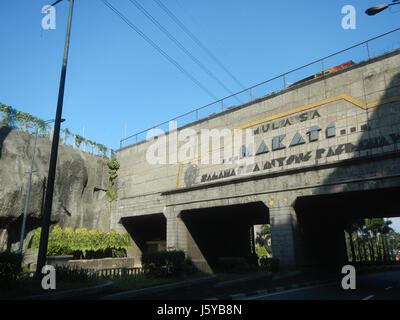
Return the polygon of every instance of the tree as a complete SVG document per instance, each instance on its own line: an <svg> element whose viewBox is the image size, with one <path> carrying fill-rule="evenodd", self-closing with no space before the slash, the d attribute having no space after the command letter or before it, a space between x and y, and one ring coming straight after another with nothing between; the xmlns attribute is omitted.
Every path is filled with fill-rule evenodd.
<svg viewBox="0 0 400 320"><path fill-rule="evenodd" d="M260 246L265 248L268 258L272 256L271 240L271 236L270 225L262 225L260 232L257 232L256 238L255 242Z"/></svg>
<svg viewBox="0 0 400 320"><path fill-rule="evenodd" d="M392 231L394 231L390 226L392 223L392 221L388 220L386 220L382 226L381 230L382 238L383 241L382 242L384 250L384 253L385 261L391 260L391 256L387 238L388 234Z"/></svg>
<svg viewBox="0 0 400 320"><path fill-rule="evenodd" d="M353 238L353 235L356 234L356 239L357 237L357 231L361 228L363 224L363 220L361 219L352 220L348 219L345 223L345 230L349 235L349 239L351 251L352 259L353 262L357 260ZM361 256L359 253L359 255L361 261Z"/></svg>

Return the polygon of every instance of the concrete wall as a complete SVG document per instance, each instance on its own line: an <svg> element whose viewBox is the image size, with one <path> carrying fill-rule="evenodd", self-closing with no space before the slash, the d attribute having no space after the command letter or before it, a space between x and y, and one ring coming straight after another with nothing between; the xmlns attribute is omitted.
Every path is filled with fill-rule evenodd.
<svg viewBox="0 0 400 320"><path fill-rule="evenodd" d="M100 229L106 232L110 229L111 205L105 198L105 191L108 186L108 169L106 159L76 150L69 146L60 145L58 154L56 178L55 182L51 222L56 223L63 227L95 229ZM24 132L19 132L6 127L0 127L0 250L8 248L17 249L19 245L19 240L29 175L34 136ZM29 241L34 230L41 226L41 214L44 201L45 188L50 157L51 139L38 137L36 149L29 205L28 208L26 229L27 235L25 245Z"/></svg>
<svg viewBox="0 0 400 320"><path fill-rule="evenodd" d="M241 159L247 163L235 161L231 164L201 164L208 155L216 156L218 149L203 153L199 153L177 164L149 164L146 160L146 153L164 138L148 141L119 150L116 155L121 164L118 186L118 200L112 212L113 222L117 225L122 217L164 212L167 219L167 243L184 249L189 238L182 235L187 233L178 214L184 210L201 209L260 201L268 208L271 221L272 243L274 251L282 260L283 265L294 266L298 263L297 254L301 245L297 215L293 208L297 198L303 196L387 188L400 186L400 164L398 160L400 144L400 50L392 52L328 75L287 89L193 124L177 131L177 137L192 128L199 138L200 129L229 129L235 138L239 131L249 129L253 134L252 139L243 139L235 145L237 150L243 145L249 147L249 142L254 143L252 156ZM219 158L228 160L223 152L228 149L228 145L222 145ZM186 140L178 143L178 151L188 145ZM202 146L198 137L198 150ZM233 157L240 155L234 152Z"/></svg>

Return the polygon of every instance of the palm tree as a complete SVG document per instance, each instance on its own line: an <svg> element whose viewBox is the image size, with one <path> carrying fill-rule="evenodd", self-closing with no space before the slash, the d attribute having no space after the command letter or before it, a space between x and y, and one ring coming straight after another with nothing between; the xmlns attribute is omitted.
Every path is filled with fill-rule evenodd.
<svg viewBox="0 0 400 320"><path fill-rule="evenodd" d="M364 235L370 255L370 259L371 261L375 261L375 252L373 244L373 239L372 224L371 219L364 219L364 224L363 229Z"/></svg>
<svg viewBox="0 0 400 320"><path fill-rule="evenodd" d="M391 260L391 256L389 247L388 242L388 234L394 231L390 226L392 223L392 221L390 220L386 220L382 226L381 231L381 232L383 239L384 249L385 259L386 261ZM386 249L385 247L386 245Z"/></svg>
<svg viewBox="0 0 400 320"><path fill-rule="evenodd" d="M351 251L352 260L353 262L357 260L353 238L353 234L357 232L359 228L359 225L360 221L358 220L353 220L347 219L345 222L344 230L348 233Z"/></svg>

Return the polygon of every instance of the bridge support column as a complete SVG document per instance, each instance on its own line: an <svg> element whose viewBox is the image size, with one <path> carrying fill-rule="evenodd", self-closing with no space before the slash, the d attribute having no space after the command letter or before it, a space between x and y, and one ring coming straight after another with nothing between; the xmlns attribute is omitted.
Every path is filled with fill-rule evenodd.
<svg viewBox="0 0 400 320"><path fill-rule="evenodd" d="M297 219L295 211L292 206L284 206L286 207L269 208L271 233L271 241L273 256L280 260L280 266L285 269L295 269L299 267L299 244L298 242L299 238L297 232Z"/></svg>
<svg viewBox="0 0 400 320"><path fill-rule="evenodd" d="M166 207L164 210L164 215L167 221L166 226L167 230L166 231L166 244L167 250L185 250L179 244L179 238L178 229L179 223L177 215L171 207Z"/></svg>
<svg viewBox="0 0 400 320"><path fill-rule="evenodd" d="M164 215L167 220L166 245L168 251L175 250L181 250L185 252L187 258L189 258L198 269L204 272L209 273L213 272L210 266L201 252L197 244L193 238L187 227L180 217L180 212L176 212L173 208L167 207L164 211Z"/></svg>

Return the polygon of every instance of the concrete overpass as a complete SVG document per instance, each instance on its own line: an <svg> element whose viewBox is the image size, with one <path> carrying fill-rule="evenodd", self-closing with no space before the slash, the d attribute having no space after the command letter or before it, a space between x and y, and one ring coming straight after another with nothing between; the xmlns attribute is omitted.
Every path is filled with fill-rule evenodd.
<svg viewBox="0 0 400 320"><path fill-rule="evenodd" d="M400 50L396 50L330 74L295 85L286 89L151 139L117 150L117 158L121 165L117 185L118 200L113 203L111 227L120 230L126 229L132 236L137 254L164 242L168 250L183 249L196 265L205 271L211 272L218 258L224 256L241 256L251 259L253 225L269 223L271 227L273 255L280 259L283 267L292 268L320 265L343 265L346 261L345 240L343 230L345 220L358 217L389 217L400 216L398 197L400 189ZM220 136L215 140L202 138L205 129L216 129ZM209 148L203 147L207 139Z"/></svg>

